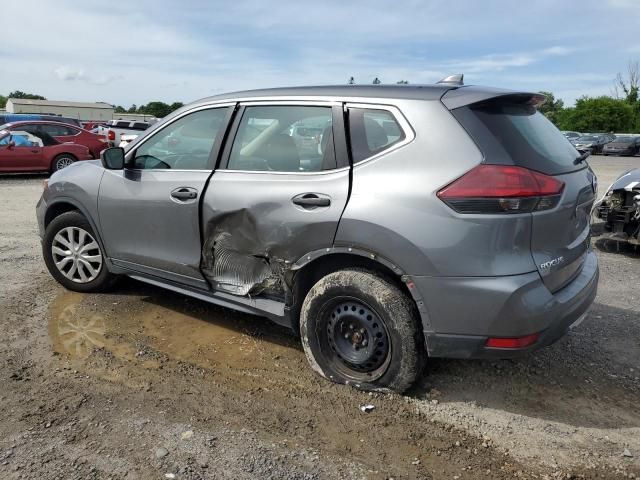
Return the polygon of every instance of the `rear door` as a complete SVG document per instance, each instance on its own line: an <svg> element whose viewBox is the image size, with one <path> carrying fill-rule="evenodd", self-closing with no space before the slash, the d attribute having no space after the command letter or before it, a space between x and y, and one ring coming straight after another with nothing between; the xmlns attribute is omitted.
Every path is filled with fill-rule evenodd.
<svg viewBox="0 0 640 480"><path fill-rule="evenodd" d="M128 153L126 169L118 171L106 170L101 181L98 202L99 217L106 250L114 264L172 281L206 289L207 285L200 272L201 237L199 219L199 205L208 180L212 172L224 131L231 112L231 105L199 108L181 115L157 130ZM175 152L167 139L173 135L179 135L182 150Z"/></svg>
<svg viewBox="0 0 640 480"><path fill-rule="evenodd" d="M590 244L590 211L594 201L597 183L595 175L586 162L578 162L579 154L554 125L532 106L532 96L519 95L499 97L453 110L454 114L472 136L483 152L486 164L511 164L549 175L564 183L563 191L552 208L539 211L534 210L532 215L531 252L537 268L546 286L554 293L571 281L579 272Z"/></svg>
<svg viewBox="0 0 640 480"><path fill-rule="evenodd" d="M341 103L261 103L244 103L238 113L222 159L221 167L213 174L202 205L203 257L203 272L216 290L238 295L274 294L280 298L285 294L284 276L292 264L308 253L332 246L337 227L348 198L350 169L347 155Z"/></svg>

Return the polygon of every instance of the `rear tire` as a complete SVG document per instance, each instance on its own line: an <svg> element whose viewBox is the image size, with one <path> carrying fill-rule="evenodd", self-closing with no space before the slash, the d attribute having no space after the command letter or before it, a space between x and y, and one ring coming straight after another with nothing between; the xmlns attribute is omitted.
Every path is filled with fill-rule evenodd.
<svg viewBox="0 0 640 480"><path fill-rule="evenodd" d="M341 270L325 276L314 285L306 296L301 309L300 328L303 347L308 360L314 370L324 377L337 383L347 384L366 391L374 390L403 392L413 384L422 371L426 357L418 314L414 302L395 285L371 272L360 270Z"/></svg>
<svg viewBox="0 0 640 480"><path fill-rule="evenodd" d="M55 173L55 172L67 167L73 163L78 160L72 155L67 153L63 153L55 157L52 162L51 169L51 173Z"/></svg>
<svg viewBox="0 0 640 480"><path fill-rule="evenodd" d="M53 219L46 228L42 246L45 263L50 273L61 285L70 290L81 292L96 292L108 290L113 284L117 277L108 271L104 255L97 240L97 237L86 218L76 210L64 213Z"/></svg>

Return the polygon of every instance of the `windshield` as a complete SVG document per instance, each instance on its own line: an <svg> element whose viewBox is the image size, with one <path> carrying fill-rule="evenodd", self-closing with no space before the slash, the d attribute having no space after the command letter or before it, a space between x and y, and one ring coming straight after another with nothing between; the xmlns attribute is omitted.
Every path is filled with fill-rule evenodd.
<svg viewBox="0 0 640 480"><path fill-rule="evenodd" d="M598 139L597 137L593 136L583 136L576 139L580 142L590 142L597 141Z"/></svg>
<svg viewBox="0 0 640 480"><path fill-rule="evenodd" d="M614 140L615 142L616 143L631 143L634 141L634 137L618 137Z"/></svg>

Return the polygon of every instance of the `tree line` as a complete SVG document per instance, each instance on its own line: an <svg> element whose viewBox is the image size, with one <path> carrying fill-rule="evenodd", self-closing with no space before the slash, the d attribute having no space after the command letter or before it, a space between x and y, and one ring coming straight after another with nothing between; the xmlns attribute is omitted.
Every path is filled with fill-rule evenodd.
<svg viewBox="0 0 640 480"><path fill-rule="evenodd" d="M561 130L584 132L601 132L640 133L640 63L636 61L629 63L626 75L618 74L612 90L612 94L595 97L583 96L577 100L574 107L565 108L562 100L557 98L550 92L539 92L547 96L547 101L538 109Z"/></svg>

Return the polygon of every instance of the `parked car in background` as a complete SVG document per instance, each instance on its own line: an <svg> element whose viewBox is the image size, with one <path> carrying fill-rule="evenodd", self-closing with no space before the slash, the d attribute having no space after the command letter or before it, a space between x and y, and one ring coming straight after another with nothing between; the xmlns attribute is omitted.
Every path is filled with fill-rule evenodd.
<svg viewBox="0 0 640 480"><path fill-rule="evenodd" d="M585 135L571 141L576 148L576 149L582 153L586 151L590 152L592 154L598 154L602 152L605 144L609 142L609 138L604 136L596 135Z"/></svg>
<svg viewBox="0 0 640 480"><path fill-rule="evenodd" d="M136 139L139 135L135 134L124 134L120 136L120 143L118 146L123 148L129 145L132 141Z"/></svg>
<svg viewBox="0 0 640 480"><path fill-rule="evenodd" d="M16 131L0 130L0 172L32 172L45 171L54 172L62 169L77 161L88 160L93 158L87 147L72 143L60 143L52 137L44 132L34 133L26 131Z"/></svg>
<svg viewBox="0 0 640 480"><path fill-rule="evenodd" d="M20 130L29 132L38 135L38 133L43 132L53 137L61 143L70 142L86 146L89 150L94 158L99 158L101 151L108 147L108 145L103 136L96 134L75 126L56 122L44 121L22 121L9 123L0 126L0 130L7 130L11 131Z"/></svg>
<svg viewBox="0 0 640 480"><path fill-rule="evenodd" d="M606 155L612 155L633 156L640 153L640 136L618 136L617 138L604 146L602 154Z"/></svg>
<svg viewBox="0 0 640 480"><path fill-rule="evenodd" d="M100 126L104 126L106 125L106 121L90 121L88 122L82 122L82 126L85 130L92 131L92 130L97 128Z"/></svg>
<svg viewBox="0 0 640 480"><path fill-rule="evenodd" d="M204 99L172 113L126 148L104 150L100 162L77 164L52 176L36 208L45 262L52 276L68 289L84 292L107 290L119 273L216 304L269 318L298 332L311 367L328 379L367 390L406 390L419 376L426 357L493 358L518 356L551 344L582 320L597 292L598 262L589 242L591 208L595 199L596 177L586 162L536 107L546 98L539 94L463 85L459 76L436 85L305 87L241 92ZM322 126L323 132L295 131L301 125ZM294 136L303 138L301 150Z"/></svg>
<svg viewBox="0 0 640 480"><path fill-rule="evenodd" d="M578 132L572 131L562 131L563 134L567 139L572 140L576 139L582 136L582 134Z"/></svg>
<svg viewBox="0 0 640 480"><path fill-rule="evenodd" d="M11 122L28 121L48 121L64 123L73 125L77 127L81 127L81 123L77 119L53 115L33 114L11 114L5 113L0 115L0 124L3 124Z"/></svg>
<svg viewBox="0 0 640 480"><path fill-rule="evenodd" d="M147 129L151 124L147 122L122 120L110 120L105 126L99 127L98 132L106 137L109 146L116 146L120 144L121 140L121 135L138 135L143 131Z"/></svg>
<svg viewBox="0 0 640 480"><path fill-rule="evenodd" d="M604 238L627 242L634 245L640 245L640 169L634 169L621 174L595 205L593 211L594 216L604 221Z"/></svg>

